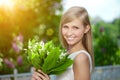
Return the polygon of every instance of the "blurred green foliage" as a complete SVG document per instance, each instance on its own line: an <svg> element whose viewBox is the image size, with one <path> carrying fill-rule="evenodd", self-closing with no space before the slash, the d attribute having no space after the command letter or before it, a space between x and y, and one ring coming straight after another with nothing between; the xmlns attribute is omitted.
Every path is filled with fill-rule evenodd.
<svg viewBox="0 0 120 80"><path fill-rule="evenodd" d="M120 35L120 30L119 32L120 28L120 18L116 19L112 22L111 23L107 23L103 21L100 21L96 23L93 27L93 31L94 41L93 39L94 47L95 63L96 66L111 65L116 65L120 64L120 49L118 45L119 45L118 42L118 38Z"/></svg>
<svg viewBox="0 0 120 80"><path fill-rule="evenodd" d="M30 65L28 64L26 59L26 55L23 49L27 47L27 42L29 38L33 38L34 37L40 40L48 41L53 39L54 43L58 43L58 32L59 22L61 14L62 8L62 0L24 0L13 0L14 2L14 7L12 8L10 8L6 6L0 7L0 60L1 58L0 64L3 64L1 65L0 66L0 74L11 73L13 68L17 68L19 71L20 72L24 72L28 70ZM22 64L20 63L18 62L22 62ZM8 69L9 67L9 71ZM19 65L20 64L22 65Z"/></svg>

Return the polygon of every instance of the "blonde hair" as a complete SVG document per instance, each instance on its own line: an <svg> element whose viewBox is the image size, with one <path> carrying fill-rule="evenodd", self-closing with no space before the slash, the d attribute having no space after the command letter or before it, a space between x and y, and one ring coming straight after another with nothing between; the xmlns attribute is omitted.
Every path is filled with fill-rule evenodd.
<svg viewBox="0 0 120 80"><path fill-rule="evenodd" d="M62 44L63 47L67 49L68 48L68 44L67 43L63 37L62 32L62 28L63 24L65 24L72 21L72 20L76 19L80 19L80 22L81 20L85 28L88 24L90 26L90 30L86 33L85 34L82 41L83 44L83 45L90 55L92 59L92 61L93 65L92 63L93 67L94 67L94 54L92 44L92 38L91 25L89 19L88 13L86 9L82 7L74 6L76 7L72 7L69 9L68 10L66 13L65 12L61 19L59 32L60 40Z"/></svg>

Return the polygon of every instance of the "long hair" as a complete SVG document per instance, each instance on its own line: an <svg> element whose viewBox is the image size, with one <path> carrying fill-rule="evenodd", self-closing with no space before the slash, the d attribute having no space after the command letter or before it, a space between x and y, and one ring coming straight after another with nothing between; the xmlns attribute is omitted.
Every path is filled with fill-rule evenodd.
<svg viewBox="0 0 120 80"><path fill-rule="evenodd" d="M75 19L79 19L81 22L82 20L82 22L85 28L88 24L90 27L90 28L88 32L84 34L83 40L82 41L83 45L90 55L92 59L92 64L94 68L94 55L92 43L92 36L91 25L89 19L88 13L86 9L82 7L75 6L73 7L72 7L69 9L68 10L66 13L65 12L61 19L59 31L59 35L62 46L67 49L68 47L68 45L64 38L62 34L62 28L63 24L65 24L69 22L70 22Z"/></svg>

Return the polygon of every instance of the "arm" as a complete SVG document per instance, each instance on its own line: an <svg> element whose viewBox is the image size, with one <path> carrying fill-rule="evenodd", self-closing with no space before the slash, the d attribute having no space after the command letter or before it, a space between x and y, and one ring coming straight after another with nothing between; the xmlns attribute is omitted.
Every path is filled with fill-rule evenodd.
<svg viewBox="0 0 120 80"><path fill-rule="evenodd" d="M74 61L73 68L74 76L74 80L90 80L90 65L88 56L83 53L82 53L77 56L76 57Z"/></svg>
<svg viewBox="0 0 120 80"><path fill-rule="evenodd" d="M41 70L36 71L38 72L35 71L32 76L32 79L30 80L50 80L49 76L41 71Z"/></svg>

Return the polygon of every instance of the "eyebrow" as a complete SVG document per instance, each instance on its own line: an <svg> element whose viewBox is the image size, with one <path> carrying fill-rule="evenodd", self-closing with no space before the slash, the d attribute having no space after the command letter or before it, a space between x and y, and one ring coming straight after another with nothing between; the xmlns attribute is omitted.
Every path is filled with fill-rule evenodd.
<svg viewBox="0 0 120 80"><path fill-rule="evenodd" d="M76 25L72 25L72 27L81 27L77 25ZM63 26L69 26L65 24L64 24Z"/></svg>

